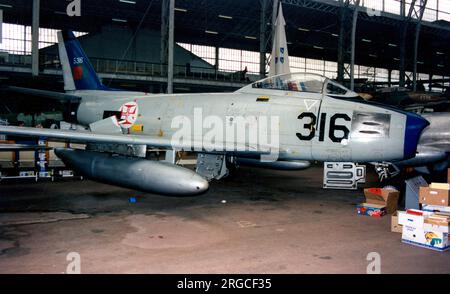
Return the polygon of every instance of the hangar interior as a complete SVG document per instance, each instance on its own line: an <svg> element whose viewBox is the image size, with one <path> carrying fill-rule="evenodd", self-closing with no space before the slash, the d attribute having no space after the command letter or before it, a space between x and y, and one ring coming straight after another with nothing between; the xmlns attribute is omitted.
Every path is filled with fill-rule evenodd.
<svg viewBox="0 0 450 294"><path fill-rule="evenodd" d="M441 141L428 155L438 158L426 166L426 173L412 165L392 169L391 165L350 162L351 185L337 186L327 182L327 168L339 176L347 174L346 163L313 161L307 170L275 170L243 165L237 169L231 168L227 177L211 183L208 192L200 196L175 198L97 183L67 169L51 148L68 147L67 143L21 140L20 144L38 144L44 149L19 151L1 150L0 197L0 273L69 273L67 255L74 252L81 256L83 273L369 273L369 254L375 252L381 257L381 273L449 273L449 252L438 252L403 242L397 223L402 217L394 210L381 217L358 215L366 213L369 194L385 204L384 210L391 210L389 196L398 210L422 208L420 181L444 185L429 188L442 190L449 207L450 190L448 177L450 130L450 0L101 0L97 1L19 0L0 0L0 125L63 129L73 127L65 121L67 105L31 92L8 90L29 88L63 93L65 89L64 71L58 50L58 31L73 31L103 84L112 88L156 94L223 93L236 91L269 75L273 38L279 6L282 4L291 72L316 74L338 82L365 99L387 107L420 114L439 113L431 121L438 125L437 131L422 140ZM450 209L440 208L438 216L446 215L447 229L440 223L438 232L444 240L440 249L449 248L448 224ZM188 156L176 163L190 167L196 157ZM15 141L12 137L0 134L1 141ZM387 188L375 193L361 188ZM391 197L389 185L399 191ZM155 150L151 156L161 157L160 150Z"/></svg>

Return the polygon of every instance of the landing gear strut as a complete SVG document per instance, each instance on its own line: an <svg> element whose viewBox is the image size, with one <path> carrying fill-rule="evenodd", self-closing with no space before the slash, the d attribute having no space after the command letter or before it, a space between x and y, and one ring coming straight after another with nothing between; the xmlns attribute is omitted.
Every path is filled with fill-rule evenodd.
<svg viewBox="0 0 450 294"><path fill-rule="evenodd" d="M394 164L385 162L380 162L382 163L373 163L374 167L375 165L375 170L378 175L380 182L382 182L385 180L390 179L400 174L401 170Z"/></svg>

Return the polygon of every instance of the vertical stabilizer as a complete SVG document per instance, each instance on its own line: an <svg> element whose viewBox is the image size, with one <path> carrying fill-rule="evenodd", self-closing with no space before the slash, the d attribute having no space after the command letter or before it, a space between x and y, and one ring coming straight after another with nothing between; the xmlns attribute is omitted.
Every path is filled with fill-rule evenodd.
<svg viewBox="0 0 450 294"><path fill-rule="evenodd" d="M283 14L281 2L280 3L277 19L275 25L275 31L273 37L273 45L270 66L269 76L272 76L280 74L286 74L290 73L289 58L287 44L285 29L286 23Z"/></svg>
<svg viewBox="0 0 450 294"><path fill-rule="evenodd" d="M60 60L62 65L64 81L64 88L66 91L83 90L110 90L105 86L103 85L89 60L72 31L60 31L58 34L58 44Z"/></svg>

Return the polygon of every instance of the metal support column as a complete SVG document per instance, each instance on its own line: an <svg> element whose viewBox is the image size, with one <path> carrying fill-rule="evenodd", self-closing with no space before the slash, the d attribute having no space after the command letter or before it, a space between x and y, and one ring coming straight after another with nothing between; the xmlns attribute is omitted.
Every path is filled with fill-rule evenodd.
<svg viewBox="0 0 450 294"><path fill-rule="evenodd" d="M410 23L416 22L416 28L414 36L414 49L412 61L413 63L413 89L416 89L417 58L418 50L418 44L420 32L421 23L427 2L427 0L412 0L409 9L408 14L405 18L401 37L400 54L399 59L400 57L399 69L400 73L399 80L399 87L405 87L406 68L408 56L406 55L407 39L409 27ZM403 6L405 4L402 2Z"/></svg>
<svg viewBox="0 0 450 294"><path fill-rule="evenodd" d="M428 89L430 92L432 89L432 78L433 76L430 72L429 76Z"/></svg>
<svg viewBox="0 0 450 294"><path fill-rule="evenodd" d="M405 75L406 53L406 33L404 33L401 38L400 43L400 47L399 66L399 85L400 87L404 87L405 85ZM405 31L407 30L406 28Z"/></svg>
<svg viewBox="0 0 450 294"><path fill-rule="evenodd" d="M267 12L267 6L268 1L266 0L260 0L261 11L260 18L260 63L259 68L260 78L264 78L266 70L266 47L267 43L266 39L267 27L267 20L266 16Z"/></svg>
<svg viewBox="0 0 450 294"><path fill-rule="evenodd" d="M436 3L436 20L439 20L439 10L440 12L439 8L440 10L439 4L439 0L437 0Z"/></svg>
<svg viewBox="0 0 450 294"><path fill-rule="evenodd" d="M338 71L337 78L340 83L344 83L344 77L346 72L350 77L350 88L354 89L354 70L355 48L356 42L355 40L357 23L358 11L360 0L339 0L340 7L339 20L339 28L338 51ZM352 16L350 19L349 13L351 12L350 5L354 6ZM346 69L345 67L345 63L350 63L350 68Z"/></svg>
<svg viewBox="0 0 450 294"><path fill-rule="evenodd" d="M351 40L351 53L350 72L350 88L353 92L354 88L354 72L355 54L356 34L356 28L358 15L358 11L360 0L356 0L354 4L355 6L353 13L352 24L352 30L351 35L352 33Z"/></svg>
<svg viewBox="0 0 450 294"><path fill-rule="evenodd" d="M417 89L417 70L418 52L419 38L420 32L421 22L418 22L416 25L415 35L414 44L413 63L413 91L416 91Z"/></svg>
<svg viewBox="0 0 450 294"><path fill-rule="evenodd" d="M220 49L217 45L215 48L215 63L214 65L216 72L219 70L220 54L219 56L220 50Z"/></svg>
<svg viewBox="0 0 450 294"><path fill-rule="evenodd" d="M400 0L400 14L403 18L405 16L406 10L406 3L405 1L407 0Z"/></svg>
<svg viewBox="0 0 450 294"><path fill-rule="evenodd" d="M413 91L417 91L417 73L418 49L420 33L420 30L423 16L427 2L427 0L421 0L419 5L420 5L417 12L418 13L418 17L416 27L414 45L413 69Z"/></svg>
<svg viewBox="0 0 450 294"><path fill-rule="evenodd" d="M161 26L160 47L160 72L161 76L164 76L166 72L166 68L168 61L168 18L169 4L169 0L162 0L161 7ZM160 92L164 94L165 90L163 84L161 84L160 88Z"/></svg>
<svg viewBox="0 0 450 294"><path fill-rule="evenodd" d="M168 74L167 93L169 94L173 93L173 88L174 66L174 18L175 0L170 0L169 9L169 23L168 44Z"/></svg>
<svg viewBox="0 0 450 294"><path fill-rule="evenodd" d="M161 34L160 43L161 41L160 57L161 69L165 63L166 65L168 60L167 56L168 52L168 22L169 0L162 0L161 15Z"/></svg>
<svg viewBox="0 0 450 294"><path fill-rule="evenodd" d="M415 0L411 3L410 9L407 17L406 14L406 0L401 0L400 3L400 13L403 18L404 16L404 21L402 34L400 37L400 45L399 68L399 86L404 88L405 84L405 75L406 55L406 41L408 28L408 24L411 10L415 4Z"/></svg>
<svg viewBox="0 0 450 294"><path fill-rule="evenodd" d="M345 25L346 9L344 6L344 0L339 0L339 7L340 5L339 14L339 27L338 48L338 55L337 60L338 66L337 71L337 79L339 83L343 83L344 79L344 65L345 61L344 61L345 39Z"/></svg>
<svg viewBox="0 0 450 294"><path fill-rule="evenodd" d="M391 87L392 81L392 69L388 69L388 87Z"/></svg>
<svg viewBox="0 0 450 294"><path fill-rule="evenodd" d="M39 22L40 14L40 0L33 0L32 13L32 68L32 75L34 76L38 76L39 74L39 26L40 20Z"/></svg>

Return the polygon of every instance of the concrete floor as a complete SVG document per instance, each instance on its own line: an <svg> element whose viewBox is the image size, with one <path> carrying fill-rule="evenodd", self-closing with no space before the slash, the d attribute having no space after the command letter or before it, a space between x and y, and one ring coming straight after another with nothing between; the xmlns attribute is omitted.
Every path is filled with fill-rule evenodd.
<svg viewBox="0 0 450 294"><path fill-rule="evenodd" d="M0 273L64 273L69 262L65 259L69 252L80 253L82 273L366 273L368 252L377 252L381 255L381 273L450 273L450 252L441 253L400 243L400 234L390 232L390 216L379 219L356 215L355 204L363 200L363 192L357 191L321 190L322 167L314 167L306 171L286 172L243 168L233 177L212 184L209 192L201 197L180 199L156 196L87 181L70 181L55 183L0 183ZM129 204L128 197L137 197L137 203Z"/></svg>

